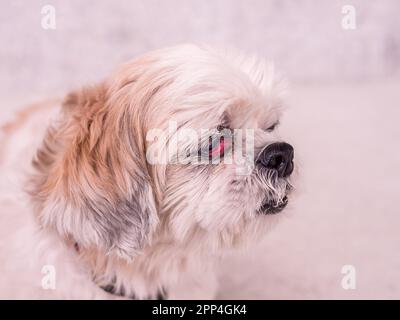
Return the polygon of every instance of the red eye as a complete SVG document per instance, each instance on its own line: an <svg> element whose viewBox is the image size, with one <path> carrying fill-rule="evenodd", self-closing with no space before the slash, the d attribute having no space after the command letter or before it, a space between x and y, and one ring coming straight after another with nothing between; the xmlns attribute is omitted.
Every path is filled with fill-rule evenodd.
<svg viewBox="0 0 400 320"><path fill-rule="evenodd" d="M222 157L224 154L225 144L224 137L220 137L218 142L218 139L217 142L213 144L211 140L210 142L209 151L209 156L210 158L217 157L217 156Z"/></svg>

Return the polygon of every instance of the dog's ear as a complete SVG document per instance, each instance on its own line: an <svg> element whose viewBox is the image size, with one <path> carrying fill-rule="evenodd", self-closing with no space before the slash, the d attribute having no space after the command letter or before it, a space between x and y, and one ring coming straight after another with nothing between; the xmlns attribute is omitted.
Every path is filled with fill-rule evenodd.
<svg viewBox="0 0 400 320"><path fill-rule="evenodd" d="M96 247L110 254L115 253L122 257L129 259L139 252L150 239L151 234L158 222L156 203L146 162L141 119L123 98L114 96L103 83L93 88L86 88L68 95L62 106L62 116L47 132L42 145L33 162L36 172L32 179L31 193L37 208L39 220L43 226L51 227L64 237L75 241L82 247Z"/></svg>

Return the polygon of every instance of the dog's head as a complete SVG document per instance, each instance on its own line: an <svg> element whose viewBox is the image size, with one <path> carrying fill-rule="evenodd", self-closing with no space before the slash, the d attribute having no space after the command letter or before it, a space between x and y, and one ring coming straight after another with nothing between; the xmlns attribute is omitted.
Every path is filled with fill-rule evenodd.
<svg viewBox="0 0 400 320"><path fill-rule="evenodd" d="M77 242L83 247L94 247L129 258L162 236L167 236L186 243L195 242L215 248L235 245L264 232L272 215L279 212L286 206L291 188L289 178L293 170L293 148L278 137L276 130L280 115L282 83L276 80L272 67L255 58L249 58L190 45L153 52L125 65L109 79L92 88L86 88L71 94L65 100L59 121L50 128L34 162L37 172L32 193L38 208L40 222L55 229L63 236Z"/></svg>

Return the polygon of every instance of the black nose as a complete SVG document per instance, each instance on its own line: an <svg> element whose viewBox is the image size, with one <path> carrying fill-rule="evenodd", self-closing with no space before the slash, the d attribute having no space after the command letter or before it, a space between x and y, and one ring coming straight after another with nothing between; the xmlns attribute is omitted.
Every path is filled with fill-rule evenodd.
<svg viewBox="0 0 400 320"><path fill-rule="evenodd" d="M262 152L259 157L257 161L260 165L270 170L276 170L279 177L285 177L289 176L292 172L294 167L293 163L294 153L294 149L290 144L286 143L274 143L267 146Z"/></svg>

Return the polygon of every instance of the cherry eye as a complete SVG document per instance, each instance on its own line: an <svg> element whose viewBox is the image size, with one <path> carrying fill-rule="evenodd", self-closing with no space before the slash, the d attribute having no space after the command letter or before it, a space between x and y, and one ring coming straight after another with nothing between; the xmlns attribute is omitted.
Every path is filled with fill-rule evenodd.
<svg viewBox="0 0 400 320"><path fill-rule="evenodd" d="M224 155L225 147L225 142L224 137L219 137L219 138L214 141L215 142L210 141L209 150L209 156L210 158L217 157L217 156L221 157Z"/></svg>

